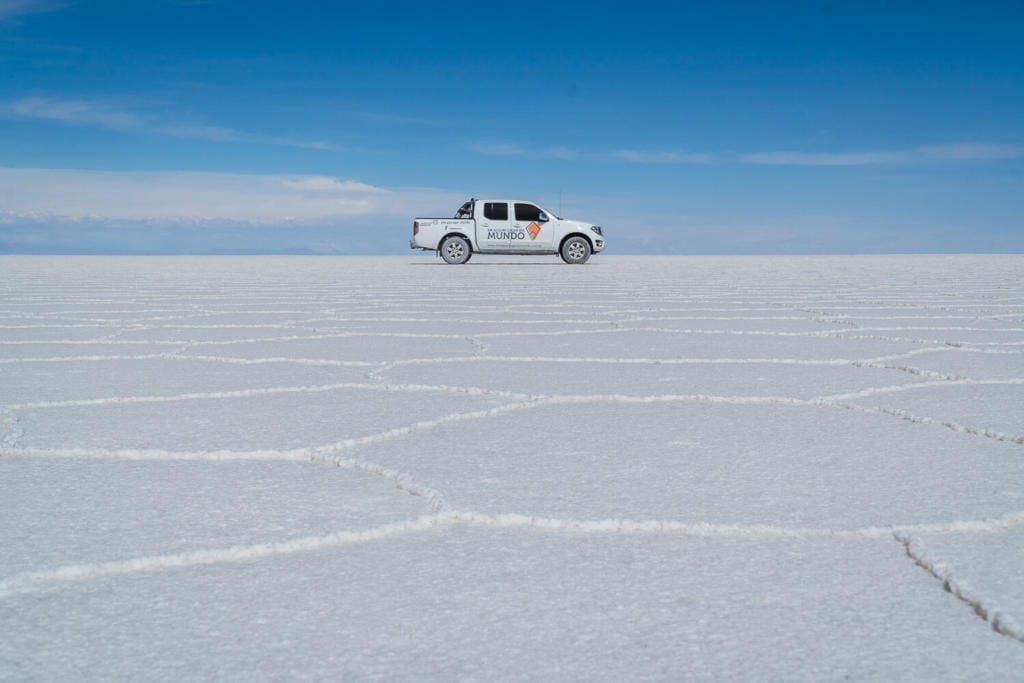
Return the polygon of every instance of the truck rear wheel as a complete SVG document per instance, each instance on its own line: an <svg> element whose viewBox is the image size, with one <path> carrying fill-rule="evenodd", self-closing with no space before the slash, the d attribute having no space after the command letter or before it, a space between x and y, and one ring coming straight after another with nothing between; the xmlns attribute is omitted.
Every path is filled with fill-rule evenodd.
<svg viewBox="0 0 1024 683"><path fill-rule="evenodd" d="M569 264L583 264L588 260L591 254L591 248L589 242L584 238L580 236L574 236L567 239L563 244L560 251L561 256L564 261Z"/></svg>
<svg viewBox="0 0 1024 683"><path fill-rule="evenodd" d="M443 260L449 264L462 264L468 261L471 255L471 248L469 243L465 238L454 236L444 240L439 249L440 254Z"/></svg>

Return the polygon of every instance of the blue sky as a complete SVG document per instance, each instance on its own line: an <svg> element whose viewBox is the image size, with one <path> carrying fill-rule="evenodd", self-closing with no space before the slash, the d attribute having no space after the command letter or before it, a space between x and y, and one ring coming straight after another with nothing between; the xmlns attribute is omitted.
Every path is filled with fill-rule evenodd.
<svg viewBox="0 0 1024 683"><path fill-rule="evenodd" d="M611 253L717 253L1024 252L1024 4L1019 2L907 3L856 2L714 3L376 3L0 0L0 252L136 252L307 251L327 253L404 253L415 215L449 215L469 195L532 198L553 211L605 225Z"/></svg>

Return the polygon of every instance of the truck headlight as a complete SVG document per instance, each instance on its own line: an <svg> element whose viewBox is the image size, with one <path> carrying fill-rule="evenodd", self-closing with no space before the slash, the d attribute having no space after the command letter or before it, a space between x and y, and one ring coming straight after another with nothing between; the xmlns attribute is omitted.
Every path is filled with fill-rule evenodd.
<svg viewBox="0 0 1024 683"><path fill-rule="evenodd" d="M599 235L603 235L602 228L599 226L590 226L590 230L594 232Z"/></svg>

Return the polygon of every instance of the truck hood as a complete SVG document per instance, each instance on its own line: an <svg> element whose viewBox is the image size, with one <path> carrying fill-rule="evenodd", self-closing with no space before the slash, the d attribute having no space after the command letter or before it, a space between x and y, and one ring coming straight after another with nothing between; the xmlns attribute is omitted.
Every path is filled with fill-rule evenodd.
<svg viewBox="0 0 1024 683"><path fill-rule="evenodd" d="M582 232L588 232L590 227L593 223L576 220L564 219L560 222L567 227L580 230Z"/></svg>

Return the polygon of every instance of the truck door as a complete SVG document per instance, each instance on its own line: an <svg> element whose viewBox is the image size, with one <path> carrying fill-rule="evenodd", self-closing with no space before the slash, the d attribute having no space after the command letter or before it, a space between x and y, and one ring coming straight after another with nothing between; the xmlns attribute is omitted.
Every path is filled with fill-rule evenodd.
<svg viewBox="0 0 1024 683"><path fill-rule="evenodd" d="M554 228L550 223L550 217L535 205L527 203L514 203L514 218L512 222L512 249L528 251L549 251L553 248Z"/></svg>
<svg viewBox="0 0 1024 683"><path fill-rule="evenodd" d="M477 229L476 240L479 248L486 251L508 251L510 243L511 223L509 213L509 204L505 202L483 202L482 214L477 221Z"/></svg>

